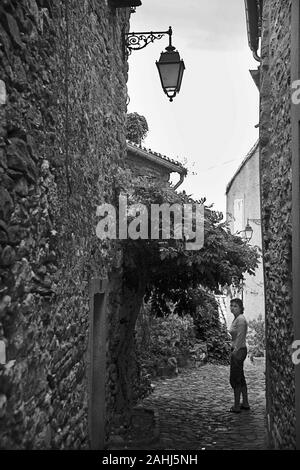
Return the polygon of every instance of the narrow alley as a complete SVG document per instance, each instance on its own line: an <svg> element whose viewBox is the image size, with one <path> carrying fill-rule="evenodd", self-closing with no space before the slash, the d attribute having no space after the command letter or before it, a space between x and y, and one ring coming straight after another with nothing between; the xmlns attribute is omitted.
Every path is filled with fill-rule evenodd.
<svg viewBox="0 0 300 470"><path fill-rule="evenodd" d="M159 461L138 459L138 454L201 454L199 461L172 460L167 464L203 464L206 450L300 450L300 0L214 0L206 1L153 0L0 0L0 451L36 451L66 456L65 450L95 458L97 465L124 464L165 464ZM242 410L239 402L242 391L244 403Z"/></svg>
<svg viewBox="0 0 300 470"><path fill-rule="evenodd" d="M154 393L139 403L138 408L149 409L153 410L156 418L151 430L147 427L146 418L135 419L132 428L133 438L128 440L124 448L134 449L195 450L261 450L266 449L265 429L265 385L264 364L258 357L253 363L249 360L245 360L245 372L249 393L250 411L243 411L239 414L229 413L233 401L231 387L228 382L229 366L207 364L197 369L185 369L177 377L156 381Z"/></svg>

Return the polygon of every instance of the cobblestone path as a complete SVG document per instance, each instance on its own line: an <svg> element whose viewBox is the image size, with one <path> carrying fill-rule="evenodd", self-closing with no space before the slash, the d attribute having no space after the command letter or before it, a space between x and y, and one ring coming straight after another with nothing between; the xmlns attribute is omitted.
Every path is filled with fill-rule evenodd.
<svg viewBox="0 0 300 470"><path fill-rule="evenodd" d="M176 377L155 382L155 390L153 394L142 401L141 405L146 408L156 409L159 419L159 440L154 443L142 446L131 443L130 449L198 450L205 449L228 450L261 450L266 449L265 432L265 386L264 363L256 359L254 364L246 359L245 364L245 374L248 385L251 411L243 411L239 414L230 413L229 409L233 403L233 394L228 381L229 367L217 365L208 364L196 369L187 369L183 371Z"/></svg>

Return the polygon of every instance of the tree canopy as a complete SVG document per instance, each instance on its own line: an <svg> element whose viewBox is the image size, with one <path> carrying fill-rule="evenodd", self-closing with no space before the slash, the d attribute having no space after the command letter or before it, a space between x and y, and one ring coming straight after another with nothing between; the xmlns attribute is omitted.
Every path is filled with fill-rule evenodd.
<svg viewBox="0 0 300 470"><path fill-rule="evenodd" d="M125 269L129 281L135 279L138 271L141 277L145 278L148 289L154 289L163 296L172 289L183 289L200 285L204 286L215 292L219 291L220 286L231 285L234 279L242 280L244 273L254 274L258 264L259 254L257 249L247 244L238 236L231 234L227 222L222 221L222 213L215 211L209 206L204 207L204 247L197 251L187 250L184 240L173 239L171 231L171 239L163 241L157 240L128 239L123 241L125 249ZM150 182L142 178L131 178L130 201L137 203L141 203L150 208L150 204L176 203L180 204L195 203L201 204L205 200L195 201L183 192L177 193L170 187L162 187L156 183Z"/></svg>
<svg viewBox="0 0 300 470"><path fill-rule="evenodd" d="M126 138L132 142L140 145L145 138L148 132L148 126L146 118L135 112L127 114L126 129Z"/></svg>

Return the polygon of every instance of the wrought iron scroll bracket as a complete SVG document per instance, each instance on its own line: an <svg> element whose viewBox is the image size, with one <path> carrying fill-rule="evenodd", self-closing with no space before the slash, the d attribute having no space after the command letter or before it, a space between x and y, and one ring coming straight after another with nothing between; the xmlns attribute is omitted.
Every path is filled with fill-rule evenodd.
<svg viewBox="0 0 300 470"><path fill-rule="evenodd" d="M261 219L248 219L249 222L252 222L256 224L257 225L261 225Z"/></svg>
<svg viewBox="0 0 300 470"><path fill-rule="evenodd" d="M169 34L169 46L171 46L172 27L169 27L168 31L150 32L133 32L125 33L125 47L129 55L134 50L140 50L144 48L149 44L154 42L156 40L161 39L164 35Z"/></svg>

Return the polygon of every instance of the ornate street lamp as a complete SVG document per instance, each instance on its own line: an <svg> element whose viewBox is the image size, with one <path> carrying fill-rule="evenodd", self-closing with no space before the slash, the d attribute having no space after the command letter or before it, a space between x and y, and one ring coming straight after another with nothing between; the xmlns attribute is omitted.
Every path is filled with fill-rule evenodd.
<svg viewBox="0 0 300 470"><path fill-rule="evenodd" d="M249 218L247 221L247 224L244 231L245 235L245 238L248 243L251 239L253 234L253 230L249 223Z"/></svg>
<svg viewBox="0 0 300 470"><path fill-rule="evenodd" d="M168 31L150 32L125 33L125 45L129 54L134 50L141 50L156 39L161 39L165 34L169 34L169 44L166 48L166 52L162 52L160 58L156 63L158 69L162 87L164 91L168 96L170 101L173 101L173 99L180 90L183 74L185 67L183 60L180 59L179 53L172 44L171 40L172 36L172 29L170 25Z"/></svg>
<svg viewBox="0 0 300 470"><path fill-rule="evenodd" d="M185 69L185 65L178 52L175 48L171 43L171 33L169 36L169 46L166 47L166 52L162 52L159 61L155 61L158 69L162 87L172 103L173 99L180 90L183 74Z"/></svg>
<svg viewBox="0 0 300 470"><path fill-rule="evenodd" d="M242 237L242 239L246 242L250 242L251 238L252 240L253 233L253 229L250 225L249 223L249 219L247 219L247 223L245 229L240 231L236 232L236 234L243 234ZM252 220L251 218L250 220Z"/></svg>

